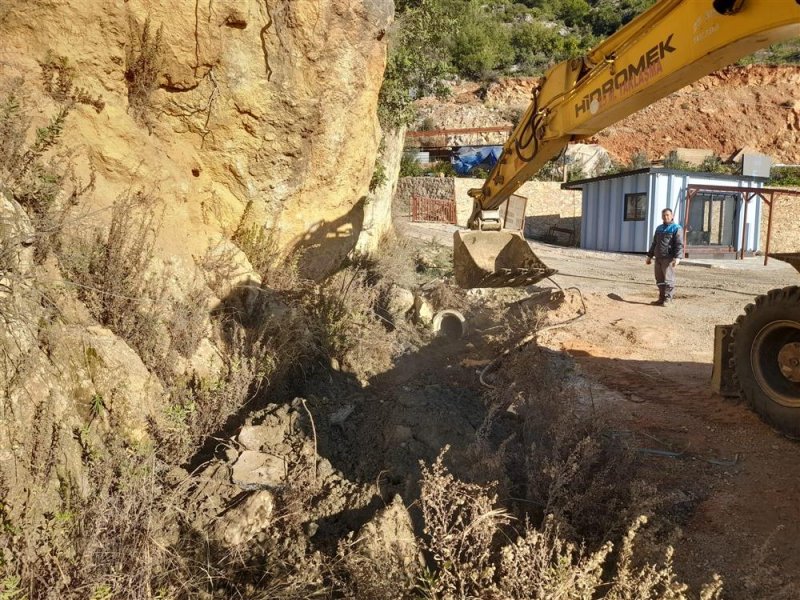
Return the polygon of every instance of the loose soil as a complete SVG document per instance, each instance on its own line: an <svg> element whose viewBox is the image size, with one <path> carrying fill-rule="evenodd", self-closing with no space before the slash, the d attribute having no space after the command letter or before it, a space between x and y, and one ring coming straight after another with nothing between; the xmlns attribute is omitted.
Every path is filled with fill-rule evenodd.
<svg viewBox="0 0 800 600"><path fill-rule="evenodd" d="M669 541L676 546L676 564L681 577L695 586L709 579L711 573L719 573L725 581L725 598L800 598L800 555L795 551L800 528L800 447L763 423L741 400L719 397L710 387L715 324L732 323L750 301L771 289L800 283L796 270L774 259L765 267L762 260L685 262L678 269L678 284L675 304L664 308L648 304L658 295L651 271L641 256L591 252L533 243L536 254L560 272L552 279L564 288L578 288L587 308L584 318L540 334L538 344L569 357L590 394L608 413L616 435L624 436L637 452L643 475L656 484L661 494L681 497L679 527ZM466 433L472 428L457 425L466 420L475 426L481 414L474 387L462 405L452 385L477 380L474 365L482 364L497 348L481 342L481 333L473 331L470 341L452 350L438 384L431 382L437 362L427 358L416 371L394 370L407 375L415 390L433 385L453 402L437 403L437 412L410 410L400 401L389 414L404 413L407 427L415 431L414 415L429 414L433 420L453 423L452 431ZM406 235L448 243L453 231L444 226L407 226ZM484 293L487 310L502 324L505 310L503 291ZM567 289L568 302L559 310L558 320L564 320L580 306L576 289ZM402 400L407 390L400 381L395 400Z"/></svg>

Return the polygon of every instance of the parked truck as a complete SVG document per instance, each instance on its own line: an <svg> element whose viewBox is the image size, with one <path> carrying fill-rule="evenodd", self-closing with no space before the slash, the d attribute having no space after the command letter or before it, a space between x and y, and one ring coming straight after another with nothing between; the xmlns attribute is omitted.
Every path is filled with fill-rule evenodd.
<svg viewBox="0 0 800 600"><path fill-rule="evenodd" d="M498 207L544 165L564 150L569 142L582 140L692 82L759 49L787 39L800 37L800 0L661 0L580 58L565 61L550 68L533 90L531 103L506 142L500 158L481 188L469 191L475 203L466 229L454 235L454 269L456 281L462 288L527 286L555 273L539 259L519 232L503 231ZM800 437L800 287L793 285L756 298L730 330L730 345L723 348L744 396L763 419L788 435ZM775 256L800 269L800 252Z"/></svg>

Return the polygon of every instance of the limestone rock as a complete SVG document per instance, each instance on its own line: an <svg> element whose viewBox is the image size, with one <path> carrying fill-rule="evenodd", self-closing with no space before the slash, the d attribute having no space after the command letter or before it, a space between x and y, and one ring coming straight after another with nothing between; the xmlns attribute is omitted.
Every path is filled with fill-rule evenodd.
<svg viewBox="0 0 800 600"><path fill-rule="evenodd" d="M338 263L354 246L364 224L364 206L381 136L375 109L384 69L393 8L392 0L323 0L311 3L281 0L267 5L261 0L189 3L172 0L134 0L116 3L90 0L74 3L6 0L0 30L1 85L24 75L24 91L39 110L36 127L56 111L56 103L43 91L38 60L49 52L66 58L74 68L74 85L103 100L103 110L81 104L69 115L62 142L75 150L71 157L80 176L87 179L91 164L96 174L96 204L106 205L120 192L143 181L153 188L155 194L170 200L157 250L164 256L202 256L211 238L231 233L249 201L261 223L278 225L280 248L305 251L305 275L320 275ZM138 119L128 103L128 54L135 51L146 21L152 38L159 30L161 67L157 74L157 89L143 100L147 119Z"/></svg>
<svg viewBox="0 0 800 600"><path fill-rule="evenodd" d="M100 326L69 326L52 331L49 340L51 361L65 370L69 380L70 403L74 402L76 406L64 405L65 412L75 411L90 419L92 411L98 411L97 403L102 403L102 414L113 412L121 427L123 434L131 440L141 440L147 437L148 417L158 417L161 411L161 401L164 392L159 380L149 372L137 354L121 339L108 329Z"/></svg>
<svg viewBox="0 0 800 600"><path fill-rule="evenodd" d="M238 441L246 450L255 451L261 450L264 446L276 445L282 442L285 432L285 428L267 424L251 425L243 427L238 436Z"/></svg>
<svg viewBox="0 0 800 600"><path fill-rule="evenodd" d="M385 569L393 571L394 577L413 579L415 573L421 564L421 555L414 532L410 516L400 496L396 495L390 505L381 511L359 531L358 539L362 540L358 547L358 551L371 558L382 563Z"/></svg>
<svg viewBox="0 0 800 600"><path fill-rule="evenodd" d="M270 525L274 507L274 497L269 491L258 491L249 496L243 501L224 511L223 516L214 524L213 537L229 547L238 546L251 540Z"/></svg>
<svg viewBox="0 0 800 600"><path fill-rule="evenodd" d="M393 285L388 293L386 308L390 316L396 321L402 318L414 305L415 299L412 291Z"/></svg>
<svg viewBox="0 0 800 600"><path fill-rule="evenodd" d="M16 276L23 276L27 274L33 264L33 246L35 232L28 216L20 205L0 192L0 278L13 273Z"/></svg>
<svg viewBox="0 0 800 600"><path fill-rule="evenodd" d="M434 312L432 305L425 297L419 295L415 297L414 304L415 320L425 325L429 325L433 322Z"/></svg>
<svg viewBox="0 0 800 600"><path fill-rule="evenodd" d="M283 485L286 472L285 462L283 458L249 450L242 452L232 469L231 479L233 483L246 490L269 489L277 489Z"/></svg>

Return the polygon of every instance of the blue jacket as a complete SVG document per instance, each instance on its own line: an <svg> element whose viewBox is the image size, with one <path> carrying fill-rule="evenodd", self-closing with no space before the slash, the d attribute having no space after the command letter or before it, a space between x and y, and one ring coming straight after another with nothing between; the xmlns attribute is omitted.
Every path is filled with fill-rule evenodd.
<svg viewBox="0 0 800 600"><path fill-rule="evenodd" d="M651 258L675 259L683 257L683 232L681 226L675 223L671 223L667 225L662 224L657 227L649 250L647 256Z"/></svg>

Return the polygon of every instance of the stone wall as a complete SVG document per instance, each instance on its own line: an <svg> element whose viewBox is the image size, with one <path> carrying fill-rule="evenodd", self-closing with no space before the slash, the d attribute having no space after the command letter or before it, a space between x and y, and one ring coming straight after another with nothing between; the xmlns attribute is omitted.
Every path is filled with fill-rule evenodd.
<svg viewBox="0 0 800 600"><path fill-rule="evenodd" d="M394 219L411 220L411 197L416 196L439 199L454 199L454 188L456 179L449 177L404 177L399 180L394 197L392 214Z"/></svg>
<svg viewBox="0 0 800 600"><path fill-rule="evenodd" d="M559 182L530 181L524 184L516 193L528 199L526 210L525 234L528 238L560 242L565 242L568 236L559 233L555 239L549 236L550 227L555 226L574 231L575 244L580 238L581 201L581 191L562 190ZM472 210L473 200L468 194L469 189L482 187L483 180L475 178L449 178L418 177L401 179L396 190L393 207L393 218L409 220L411 216L411 196L416 195L432 198L450 199L455 197L456 205L457 224L465 227Z"/></svg>
<svg viewBox="0 0 800 600"><path fill-rule="evenodd" d="M525 233L526 237L561 242L565 241L565 236L561 234L554 240L548 237L550 227L555 226L575 231L574 238L577 242L580 238L581 205L581 191L561 190L561 182L529 181L519 188L516 194L527 198ZM472 207L472 200L467 193L469 189L481 187L483 179L472 179L460 178L455 180L455 191L459 224L465 224Z"/></svg>
<svg viewBox="0 0 800 600"><path fill-rule="evenodd" d="M800 196L776 195L774 201L770 248L770 252L800 252ZM761 223L760 249L763 253L766 249L769 208L763 203ZM800 192L800 188L792 188L784 188Z"/></svg>

